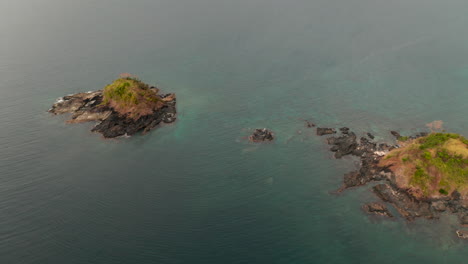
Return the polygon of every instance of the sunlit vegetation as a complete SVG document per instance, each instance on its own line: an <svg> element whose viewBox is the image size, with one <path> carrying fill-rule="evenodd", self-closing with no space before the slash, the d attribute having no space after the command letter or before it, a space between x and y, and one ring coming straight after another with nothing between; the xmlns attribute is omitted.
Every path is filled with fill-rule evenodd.
<svg viewBox="0 0 468 264"><path fill-rule="evenodd" d="M408 141L405 146L396 150L390 152L381 162L387 165L391 164L397 173L397 177L403 177L404 180L399 182L406 182L409 187L419 189L423 195L428 196L448 195L455 190L463 193L468 194L468 140L459 134L447 133L431 133L428 136Z"/></svg>
<svg viewBox="0 0 468 264"><path fill-rule="evenodd" d="M134 76L123 76L105 87L103 93L103 105L106 105L112 108L122 115L127 115L136 119L142 116L151 114L156 109L163 105L161 98L157 94L157 90L150 89L148 85L144 83Z"/></svg>

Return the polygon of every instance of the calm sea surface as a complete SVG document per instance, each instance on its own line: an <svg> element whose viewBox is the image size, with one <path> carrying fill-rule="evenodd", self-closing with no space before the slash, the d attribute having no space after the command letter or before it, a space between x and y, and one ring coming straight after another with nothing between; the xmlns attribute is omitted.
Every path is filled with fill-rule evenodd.
<svg viewBox="0 0 468 264"><path fill-rule="evenodd" d="M0 0L0 264L85 263L214 263L381 263L467 263L468 243L456 238L457 219L448 215L437 221L418 220L408 224L400 218L392 220L367 217L360 208L364 202L377 200L367 185L335 196L329 192L339 187L344 173L356 167L355 159L334 160L321 138L314 136L314 131L304 127L304 118L326 126L348 126L361 134L368 131L374 133L379 141L389 140L389 129L409 133L424 129L425 123L442 119L447 130L468 135L468 0L158 0L152 1L92 0ZM116 140L103 140L100 135L89 132L93 124L67 125L64 117L55 117L46 112L55 99L66 94L100 89L123 72L135 73L146 82L157 85L164 91L177 93L179 115L176 123L159 128L148 135ZM245 139L253 128L270 127L278 137L273 144L251 145Z"/></svg>

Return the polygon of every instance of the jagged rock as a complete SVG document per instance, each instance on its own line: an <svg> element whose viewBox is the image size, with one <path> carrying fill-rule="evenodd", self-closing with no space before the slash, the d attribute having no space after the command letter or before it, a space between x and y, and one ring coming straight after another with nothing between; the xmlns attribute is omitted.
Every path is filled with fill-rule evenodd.
<svg viewBox="0 0 468 264"><path fill-rule="evenodd" d="M353 132L349 132L348 134L343 135L339 137L331 137L327 139L328 144L333 145L335 146L330 149L335 152L335 156L336 158L340 158L346 155L352 154L356 149L358 146L358 144L356 140L356 136Z"/></svg>
<svg viewBox="0 0 468 264"><path fill-rule="evenodd" d="M454 201L460 200L461 196L461 194L456 190L454 190L451 194L451 196L452 200L456 200Z"/></svg>
<svg viewBox="0 0 468 264"><path fill-rule="evenodd" d="M468 226L468 214L461 216L460 219L460 223L465 226Z"/></svg>
<svg viewBox="0 0 468 264"><path fill-rule="evenodd" d="M371 157L369 157L362 160L360 169L357 171L353 171L345 174L343 180L343 187L339 190L343 190L347 188L355 187L364 185L372 181L389 180L392 174L386 171L386 168L382 168L377 166L377 162Z"/></svg>
<svg viewBox="0 0 468 264"><path fill-rule="evenodd" d="M375 137L374 135L368 132L367 135L369 138L373 140Z"/></svg>
<svg viewBox="0 0 468 264"><path fill-rule="evenodd" d="M249 137L249 140L253 142L259 142L268 141L272 141L274 138L273 133L267 129L265 128L261 129L255 129L254 133Z"/></svg>
<svg viewBox="0 0 468 264"><path fill-rule="evenodd" d="M375 214L389 217L393 217L393 216L388 209L384 204L373 202L375 203L370 203L363 205L363 209L368 213L371 214Z"/></svg>
<svg viewBox="0 0 468 264"><path fill-rule="evenodd" d="M55 114L74 113L81 109L83 110L90 109L99 105L102 101L102 91L92 92L80 93L72 95L68 95L60 98L55 102L49 112Z"/></svg>
<svg viewBox="0 0 468 264"><path fill-rule="evenodd" d="M437 211L442 212L446 211L447 209L446 203L443 201L436 201L432 202L432 205L431 205L433 209Z"/></svg>
<svg viewBox="0 0 468 264"><path fill-rule="evenodd" d="M437 217L430 209L430 203L423 201L418 200L406 192L400 189L395 188L388 184L380 184L373 187L374 193L381 199L386 202L390 203L397 209L399 213L409 221L411 221L418 217L422 217L430 219Z"/></svg>
<svg viewBox="0 0 468 264"><path fill-rule="evenodd" d="M350 129L347 127L343 127L339 129L343 134L348 134Z"/></svg>
<svg viewBox="0 0 468 264"><path fill-rule="evenodd" d="M376 151L377 149L377 144L372 142L366 138L365 137L361 137L360 142L360 149L362 149L366 152L367 152L371 153Z"/></svg>
<svg viewBox="0 0 468 264"><path fill-rule="evenodd" d="M417 134L416 135L417 139L418 138L427 136L429 134L426 132L421 132Z"/></svg>
<svg viewBox="0 0 468 264"><path fill-rule="evenodd" d="M401 136L401 134L399 132L395 131L390 131L390 132L395 138L399 139Z"/></svg>
<svg viewBox="0 0 468 264"><path fill-rule="evenodd" d="M329 134L335 134L336 132L337 131L333 128L322 128L318 127L317 130L317 135L321 136Z"/></svg>
<svg viewBox="0 0 468 264"><path fill-rule="evenodd" d="M392 146L385 143L381 143L380 145L379 143L377 150L379 151L383 151L388 152L394 149L395 147L396 149L396 146Z"/></svg>
<svg viewBox="0 0 468 264"><path fill-rule="evenodd" d="M305 120L306 124L306 127L311 128L316 126L314 123L307 120Z"/></svg>

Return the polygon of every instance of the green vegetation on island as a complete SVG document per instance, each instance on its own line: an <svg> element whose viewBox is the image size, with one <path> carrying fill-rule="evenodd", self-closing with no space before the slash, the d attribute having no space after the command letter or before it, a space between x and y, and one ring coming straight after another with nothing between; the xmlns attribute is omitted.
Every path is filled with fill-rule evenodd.
<svg viewBox="0 0 468 264"><path fill-rule="evenodd" d="M105 138L113 138L123 136L130 136L140 132L144 134L148 132L162 122L165 123L173 123L176 119L176 96L174 93L166 94L159 94L159 89L142 82L136 76L129 74L121 74L118 78L102 90L74 94L65 96L58 99L49 110L50 113L57 114L72 113L71 119L66 122L71 123L77 123L93 121L99 122L91 131L102 133Z"/></svg>
<svg viewBox="0 0 468 264"><path fill-rule="evenodd" d="M412 140L399 140L404 141L402 147L391 151L385 158L380 161L382 165L390 165L392 170L396 176L396 181L399 186L410 188L414 191L422 196L431 197L448 195L456 190L463 195L468 195L468 140L459 134L447 133L432 133L427 136Z"/></svg>
<svg viewBox="0 0 468 264"><path fill-rule="evenodd" d="M148 84L142 82L136 77L129 75L121 76L121 77L105 87L103 91L103 105L106 105L112 108L117 112L123 115L127 115L137 120L139 117L153 113L157 109L163 106L163 101L157 94L157 88L151 89Z"/></svg>

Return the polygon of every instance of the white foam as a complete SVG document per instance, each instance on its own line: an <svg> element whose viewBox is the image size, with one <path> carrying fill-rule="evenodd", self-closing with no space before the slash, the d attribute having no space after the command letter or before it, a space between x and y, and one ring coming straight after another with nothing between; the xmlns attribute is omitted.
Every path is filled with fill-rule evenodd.
<svg viewBox="0 0 468 264"><path fill-rule="evenodd" d="M385 151L376 151L373 153L379 156L383 156L387 154L387 152Z"/></svg>

